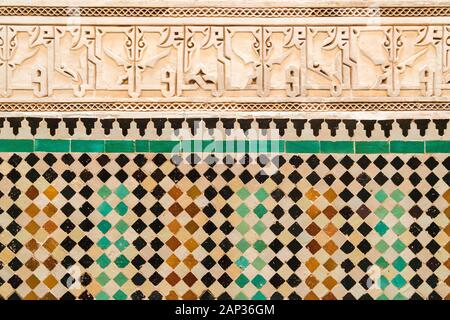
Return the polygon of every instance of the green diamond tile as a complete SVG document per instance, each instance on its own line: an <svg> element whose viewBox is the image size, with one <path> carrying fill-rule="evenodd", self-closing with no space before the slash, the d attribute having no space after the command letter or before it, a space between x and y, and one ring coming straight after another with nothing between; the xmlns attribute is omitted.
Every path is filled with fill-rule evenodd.
<svg viewBox="0 0 450 320"><path fill-rule="evenodd" d="M394 266L397 271L401 271L408 265L402 257L397 257L399 258L395 259L392 265Z"/></svg>
<svg viewBox="0 0 450 320"><path fill-rule="evenodd" d="M128 241L126 240L122 237L120 238L115 242L115 246L121 251L122 251L128 247L129 245Z"/></svg>
<svg viewBox="0 0 450 320"><path fill-rule="evenodd" d="M386 252L389 248L389 245L383 240L379 241L376 245L376 248L378 252L382 253Z"/></svg>
<svg viewBox="0 0 450 320"><path fill-rule="evenodd" d="M242 221L236 228L241 234L244 234L248 232L250 228L249 226L246 222Z"/></svg>
<svg viewBox="0 0 450 320"><path fill-rule="evenodd" d="M400 288L404 287L407 283L405 279L399 274L393 278L391 282L395 287Z"/></svg>
<svg viewBox="0 0 450 320"><path fill-rule="evenodd" d="M381 258L377 259L376 263L379 267L384 269L388 267L389 265L389 264L383 257L379 257Z"/></svg>
<svg viewBox="0 0 450 320"><path fill-rule="evenodd" d="M388 195L382 190L378 191L375 195L375 199L379 202L381 203L385 201L388 197Z"/></svg>
<svg viewBox="0 0 450 320"><path fill-rule="evenodd" d="M397 218L399 218L404 215L405 210L404 208L398 205L396 205L391 211L393 215Z"/></svg>
<svg viewBox="0 0 450 320"><path fill-rule="evenodd" d="M129 190L122 184L115 190L115 194L121 199L123 199L129 194Z"/></svg>
<svg viewBox="0 0 450 320"><path fill-rule="evenodd" d="M127 296L122 290L118 290L113 296L114 299L117 300L123 300L127 299Z"/></svg>
<svg viewBox="0 0 450 320"><path fill-rule="evenodd" d="M264 241L260 240L258 240L254 243L253 247L259 252L262 252L267 246Z"/></svg>
<svg viewBox="0 0 450 320"><path fill-rule="evenodd" d="M242 200L244 200L248 198L251 194L247 189L243 187L243 188L240 189L237 193L238 197Z"/></svg>
<svg viewBox="0 0 450 320"><path fill-rule="evenodd" d="M108 248L111 244L111 243L107 237L102 237L97 243L97 244L100 248L104 249Z"/></svg>
<svg viewBox="0 0 450 320"><path fill-rule="evenodd" d="M242 217L243 217L247 216L250 211L248 207L244 204L241 204L236 210L237 213Z"/></svg>
<svg viewBox="0 0 450 320"><path fill-rule="evenodd" d="M393 300L407 300L407 298L403 295L401 293L397 293L394 297Z"/></svg>
<svg viewBox="0 0 450 320"><path fill-rule="evenodd" d="M260 235L264 232L267 228L264 224L263 222L259 221L252 227L255 232Z"/></svg>
<svg viewBox="0 0 450 320"><path fill-rule="evenodd" d="M235 282L238 286L242 288L248 284L249 282L249 280L245 275L241 274L235 281Z"/></svg>
<svg viewBox="0 0 450 320"><path fill-rule="evenodd" d="M114 279L115 283L119 285L120 286L121 286L127 282L128 280L128 279L124 274L120 272L121 273L118 273L116 277Z"/></svg>
<svg viewBox="0 0 450 320"><path fill-rule="evenodd" d="M104 201L100 205L97 209L103 216L107 216L112 210L113 209L108 203Z"/></svg>
<svg viewBox="0 0 450 320"><path fill-rule="evenodd" d="M241 252L245 252L250 246L250 245L245 239L241 239L236 245L236 246Z"/></svg>
<svg viewBox="0 0 450 320"><path fill-rule="evenodd" d="M260 275L256 275L251 281L253 285L259 289L263 287L266 282L266 280Z"/></svg>
<svg viewBox="0 0 450 320"><path fill-rule="evenodd" d="M265 295L262 293L258 291L252 298L252 300L265 300L267 299Z"/></svg>
<svg viewBox="0 0 450 320"><path fill-rule="evenodd" d="M111 261L106 254L102 254L96 261L99 266L103 268L106 268L111 262Z"/></svg>
<svg viewBox="0 0 450 320"><path fill-rule="evenodd" d="M110 279L106 273L104 272L102 272L96 279L99 284L103 286L105 286L110 280Z"/></svg>
<svg viewBox="0 0 450 320"><path fill-rule="evenodd" d="M268 211L264 205L260 204L258 204L253 211L254 211L255 214L260 218L262 218Z"/></svg>
<svg viewBox="0 0 450 320"><path fill-rule="evenodd" d="M390 212L387 209L382 206L378 207L375 211L376 216L380 218L381 219L382 219Z"/></svg>
<svg viewBox="0 0 450 320"><path fill-rule="evenodd" d="M95 299L98 300L109 300L110 298L108 294L103 291L101 291L96 295Z"/></svg>
<svg viewBox="0 0 450 320"><path fill-rule="evenodd" d="M111 225L108 221L104 220L102 220L97 226L100 231L105 234L110 230L111 226Z"/></svg>
<svg viewBox="0 0 450 320"><path fill-rule="evenodd" d="M118 214L122 216L125 215L128 210L128 206L123 202L120 202L114 209Z"/></svg>
<svg viewBox="0 0 450 320"><path fill-rule="evenodd" d="M115 227L117 231L118 230L122 235L129 227L129 225L125 222L122 220L120 220L116 225Z"/></svg>
<svg viewBox="0 0 450 320"><path fill-rule="evenodd" d="M236 264L239 268L244 269L248 267L249 263L249 262L245 257L241 256L237 261L236 259Z"/></svg>
<svg viewBox="0 0 450 320"><path fill-rule="evenodd" d="M389 280L384 276L382 275L379 280L379 285L382 290L385 290L389 284Z"/></svg>
<svg viewBox="0 0 450 320"><path fill-rule="evenodd" d="M257 257L252 263L252 264L255 268L256 269L259 271L263 269L266 265L266 262L262 259L259 257Z"/></svg>
<svg viewBox="0 0 450 320"><path fill-rule="evenodd" d="M391 193L391 198L395 200L396 202L400 202L404 197L404 194L398 189L397 189Z"/></svg>
<svg viewBox="0 0 450 320"><path fill-rule="evenodd" d="M97 191L99 192L97 192L100 197L104 199L105 199L113 192L105 185L104 185Z"/></svg>
<svg viewBox="0 0 450 320"><path fill-rule="evenodd" d="M261 202L265 200L268 196L268 194L265 190L264 188L261 188L254 194L257 199Z"/></svg>
<svg viewBox="0 0 450 320"><path fill-rule="evenodd" d="M114 262L119 268L123 268L127 266L128 265L130 261L123 255L121 255L117 257Z"/></svg>
<svg viewBox="0 0 450 320"><path fill-rule="evenodd" d="M383 235L387 232L389 228L388 228L386 224L385 224L381 221L374 227L376 228L374 228L376 232L382 236Z"/></svg>
<svg viewBox="0 0 450 320"><path fill-rule="evenodd" d="M233 298L236 300L248 300L248 298L244 293L240 292Z"/></svg>
<svg viewBox="0 0 450 320"><path fill-rule="evenodd" d="M406 245L399 239L398 239L392 244L392 248L398 253L401 253L406 247Z"/></svg>
<svg viewBox="0 0 450 320"><path fill-rule="evenodd" d="M399 222L393 226L392 230L393 230L395 234L400 235L402 234L407 230L405 226L404 226Z"/></svg>

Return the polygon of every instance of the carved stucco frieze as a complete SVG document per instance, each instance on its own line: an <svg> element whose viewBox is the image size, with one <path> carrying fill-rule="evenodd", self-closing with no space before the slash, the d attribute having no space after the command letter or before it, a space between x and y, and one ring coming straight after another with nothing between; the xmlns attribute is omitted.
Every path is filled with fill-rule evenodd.
<svg viewBox="0 0 450 320"><path fill-rule="evenodd" d="M445 14L446 7L428 8L390 8L336 8L334 19L331 12L320 14L332 8L287 8L284 14L273 15L262 11L256 19L247 16L252 8L242 8L242 12L229 8L216 17L217 7L207 16L190 8L186 11L187 17L179 18L174 7L156 14L145 13L142 7L123 13L133 16L132 12L140 12L138 19L116 17L118 8L78 8L78 19L71 19L72 11L61 12L51 7L31 7L28 16L19 16L19 12L27 7L1 7L0 36L0 101L6 103L67 101L88 102L130 101L152 103L191 102L224 103L269 102L299 103L334 102L386 102L447 101L450 94L450 18ZM310 15L290 17L294 10L311 10ZM46 23L44 16L52 13L52 23ZM381 11L390 9L390 17L380 15ZM419 15L416 22L408 14ZM94 18L101 9L104 16ZM370 19L357 20L366 14ZM426 19L435 14L439 19Z"/></svg>
<svg viewBox="0 0 450 320"><path fill-rule="evenodd" d="M368 95L385 97L406 96L448 96L450 87L450 26L338 26L185 26L45 26L27 26L9 25L0 27L1 94L3 98L28 97L74 97L111 96L137 98L165 98L197 96L208 97L280 97L290 100L298 97L341 96L363 96Z"/></svg>

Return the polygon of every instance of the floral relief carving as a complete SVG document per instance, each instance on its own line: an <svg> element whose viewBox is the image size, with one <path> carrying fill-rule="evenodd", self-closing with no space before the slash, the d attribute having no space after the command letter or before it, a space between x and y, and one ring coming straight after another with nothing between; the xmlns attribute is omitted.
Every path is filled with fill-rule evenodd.
<svg viewBox="0 0 450 320"><path fill-rule="evenodd" d="M3 100L16 99L68 98L109 100L115 98L170 101L185 98L231 99L246 98L282 98L288 101L325 97L345 99L369 96L382 99L398 97L432 97L444 99L450 94L450 27L443 25L316 26L304 25L272 25L268 26L246 25L219 26L215 25L142 25L120 26L86 25L75 26L55 25L0 25L0 93Z"/></svg>

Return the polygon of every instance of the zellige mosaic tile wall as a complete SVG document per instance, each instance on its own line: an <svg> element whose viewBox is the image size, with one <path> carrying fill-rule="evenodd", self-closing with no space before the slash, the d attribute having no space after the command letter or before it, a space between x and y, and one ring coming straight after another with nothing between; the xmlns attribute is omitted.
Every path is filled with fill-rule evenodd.
<svg viewBox="0 0 450 320"><path fill-rule="evenodd" d="M120 126L121 118L110 119L111 130L101 127L102 119L92 118L92 128L77 119L57 121L57 125L47 126L52 120L44 119L36 129L29 125L34 119L22 119L14 130L14 119L6 119L4 129L12 139L0 139L0 296L5 299L372 299L449 299L450 143L446 121L387 120L392 129L370 120L352 120L353 126L345 125L346 120L280 118L266 118L267 128L253 119L218 118L215 127L206 128L209 118L200 119L190 127L184 118L165 119L160 127L150 125L143 130L134 125ZM282 130L273 127L277 123L286 123ZM143 122L141 118L132 120L133 124ZM234 129L223 128L231 122ZM72 130L66 123L76 123Z"/></svg>

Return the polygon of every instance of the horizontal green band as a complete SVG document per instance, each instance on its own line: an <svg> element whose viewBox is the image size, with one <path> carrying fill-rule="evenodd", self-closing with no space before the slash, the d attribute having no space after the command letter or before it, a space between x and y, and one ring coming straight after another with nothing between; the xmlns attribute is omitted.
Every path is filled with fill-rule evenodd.
<svg viewBox="0 0 450 320"><path fill-rule="evenodd" d="M320 151L320 141L286 141L286 152L289 153L319 153Z"/></svg>
<svg viewBox="0 0 450 320"><path fill-rule="evenodd" d="M354 153L354 142L352 141L320 141L320 149L321 153L342 153L349 154Z"/></svg>
<svg viewBox="0 0 450 320"><path fill-rule="evenodd" d="M425 142L423 141L391 141L390 144L390 152L393 153L424 153L425 146Z"/></svg>
<svg viewBox="0 0 450 320"><path fill-rule="evenodd" d="M362 154L372 154L389 153L389 141L358 141L356 142L355 143L355 153Z"/></svg>
<svg viewBox="0 0 450 320"><path fill-rule="evenodd" d="M426 153L450 153L450 141L426 141L425 145L426 147Z"/></svg>
<svg viewBox="0 0 450 320"><path fill-rule="evenodd" d="M105 141L103 140L71 140L71 152L89 152L87 153L104 152L105 150Z"/></svg>
<svg viewBox="0 0 450 320"><path fill-rule="evenodd" d="M171 140L95 140L33 139L0 139L0 152L61 152L104 153L131 153L135 152L142 153L181 153L199 152L208 153L285 153L296 154L307 153L312 154L316 153L331 154L377 154L390 153L394 154L409 153L413 154L434 153L450 153L450 141L446 140L418 141L355 141L289 140Z"/></svg>
<svg viewBox="0 0 450 320"><path fill-rule="evenodd" d="M0 152L32 152L35 150L34 147L34 140L20 140L7 139L3 140L0 140Z"/></svg>
<svg viewBox="0 0 450 320"><path fill-rule="evenodd" d="M48 152L70 152L70 140L61 140L41 139L37 139L39 140L35 140L34 149L37 152L43 151Z"/></svg>

